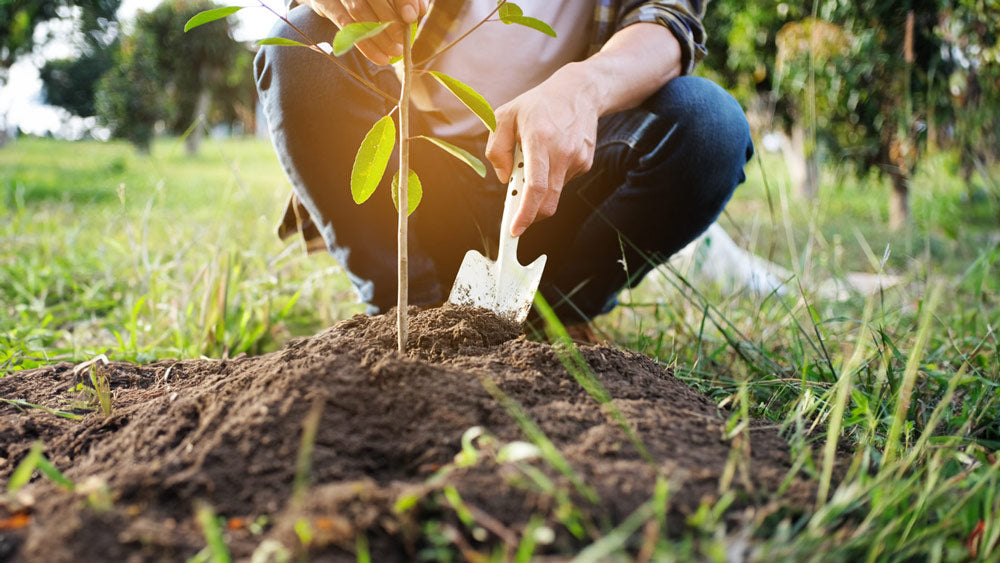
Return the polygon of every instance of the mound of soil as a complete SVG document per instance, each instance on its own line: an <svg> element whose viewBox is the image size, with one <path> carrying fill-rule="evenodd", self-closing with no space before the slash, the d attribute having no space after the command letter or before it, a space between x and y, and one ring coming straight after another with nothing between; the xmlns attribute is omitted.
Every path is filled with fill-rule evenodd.
<svg viewBox="0 0 1000 563"><path fill-rule="evenodd" d="M460 548L484 551L499 543L514 547L533 514L542 515L555 537L539 550L558 552L588 543L590 537L620 522L652 498L658 471L669 479L668 526L677 531L702 502L714 498L735 445L724 438L726 413L646 357L608 347L582 346L581 353L652 457L645 460L621 427L564 368L556 347L524 339L519 328L485 311L447 307L411 313L411 353L396 353L394 316L356 316L310 338L294 340L272 354L226 360L165 360L142 366L116 362L99 369L111 381L112 415L78 409L82 420L64 419L44 410L0 403L0 476L5 482L36 440L44 441L44 455L78 486L71 492L40 476L0 505L0 561L176 560L192 556L207 545L195 507L208 503L221 518L223 534L234 556L246 559L263 542L324 560L353 560L359 535L366 539L375 561L410 560L430 545L427 522L434 522L439 535ZM790 471L789 448L774 427L756 423L750 431L750 444L736 444L750 459L732 481L741 492L732 508L770 502ZM55 409L69 410L79 378L69 363L0 378L0 398L21 400ZM564 455L579 483L541 457L511 460L497 454L504 444L527 440L516 404ZM308 469L308 488L295 488L304 424L318 416ZM781 502L793 507L811 503L812 489L805 479L793 476ZM460 457L463 433L481 426L476 459Z"/></svg>

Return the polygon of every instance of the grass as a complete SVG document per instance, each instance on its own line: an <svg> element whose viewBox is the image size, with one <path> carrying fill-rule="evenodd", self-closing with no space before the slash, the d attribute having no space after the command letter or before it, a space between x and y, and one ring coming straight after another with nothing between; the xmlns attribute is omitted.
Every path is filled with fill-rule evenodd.
<svg viewBox="0 0 1000 563"><path fill-rule="evenodd" d="M951 154L928 158L913 182L913 224L898 234L886 230L888 184L875 176L858 180L834 167L825 172L818 201L805 205L790 194L778 158L765 154L748 166L748 181L737 193L720 223L741 244L793 271L787 295L728 293L670 270L655 271L643 285L623 295L624 305L599 323L621 346L641 351L674 368L676 375L730 409L729 437L744 433L749 415L780 424L793 448L795 465L830 493L805 515L765 507L726 524L721 514L735 496L723 486L718 500L704 505L683 537L667 539L661 526L646 534L669 499L668 481L657 487L657 496L579 555L584 559L623 556L626 545L658 560L721 559L735 548L757 560L988 560L1000 553L1000 346L996 332L1000 322L1000 175L977 179L978 198L958 180ZM290 336L313 333L359 310L344 274L328 256L305 257L302 246L280 244L273 234L288 187L268 144L254 140L209 141L198 158L187 158L176 140L158 140L150 157L136 155L126 145L20 139L0 152L0 375L57 361L84 361L104 352L112 360L142 361L166 357L221 356L272 351ZM851 271L895 273L905 281L874 295L834 301L817 296L819 282ZM738 481L745 468L746 442L736 439L726 482ZM435 554L458 549L432 521L425 526ZM516 551L526 560L536 546L530 529ZM829 459L842 461L847 476L833 480ZM440 503L461 506L458 498Z"/></svg>
<svg viewBox="0 0 1000 563"><path fill-rule="evenodd" d="M0 374L62 360L84 360L103 352L118 360L148 360L161 357L234 356L242 352L258 353L273 349L290 335L311 334L317 328L362 309L353 304L352 290L334 261L324 255L307 259L301 246L286 247L275 238L274 229L289 188L269 146L259 141L234 140L207 143L199 157L187 158L177 140L156 142L151 157L138 156L125 144L76 143L69 145L41 139L22 139L0 151L0 335Z"/></svg>

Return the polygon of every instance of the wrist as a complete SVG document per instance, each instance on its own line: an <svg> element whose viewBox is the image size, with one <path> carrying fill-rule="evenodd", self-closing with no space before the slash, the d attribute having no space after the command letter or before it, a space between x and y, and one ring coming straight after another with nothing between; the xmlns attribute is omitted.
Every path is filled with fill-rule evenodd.
<svg viewBox="0 0 1000 563"><path fill-rule="evenodd" d="M594 109L599 117L609 113L611 109L608 104L608 90L606 80L606 76L591 59L569 63L564 66L556 73L562 82L561 87L567 89L572 92L588 106Z"/></svg>

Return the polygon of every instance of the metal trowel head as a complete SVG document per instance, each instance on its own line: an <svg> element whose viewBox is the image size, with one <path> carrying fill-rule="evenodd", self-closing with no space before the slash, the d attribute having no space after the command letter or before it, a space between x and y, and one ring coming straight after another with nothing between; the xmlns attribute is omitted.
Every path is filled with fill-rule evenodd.
<svg viewBox="0 0 1000 563"><path fill-rule="evenodd" d="M501 224L500 240L497 260L493 262L475 250L468 251L464 258L449 297L449 302L460 305L486 308L505 318L517 323L524 323L541 279L547 256L543 255L527 266L521 266L517 260L517 238L510 235L512 221L523 197L524 185L524 161L520 146L515 146L513 172L508 187Z"/></svg>

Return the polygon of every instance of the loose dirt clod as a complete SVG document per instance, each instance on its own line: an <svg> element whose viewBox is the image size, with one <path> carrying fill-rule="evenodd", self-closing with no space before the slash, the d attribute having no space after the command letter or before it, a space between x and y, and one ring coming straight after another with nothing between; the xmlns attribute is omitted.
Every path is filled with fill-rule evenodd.
<svg viewBox="0 0 1000 563"><path fill-rule="evenodd" d="M509 542L518 537L534 512L544 514L557 533L554 544L539 549L558 550L590 543L569 533L553 515L559 499L535 485L517 463L497 461L496 452L503 444L526 439L518 424L480 383L485 378L524 408L599 499L596 504L584 499L565 477L540 458L530 461L572 499L586 534L621 521L652 497L657 469L644 461L621 429L564 369L553 347L521 338L519 328L485 311L449 307L411 312L411 354L396 353L394 316L356 316L310 338L294 340L273 354L224 360L165 360L142 366L113 362L107 368L112 394L112 414L84 413L82 420L63 419L35 408L23 410L0 402L0 477L7 478L35 440L44 440L46 456L75 483L88 485L70 493L39 477L19 495L29 501L30 524L0 531L0 559L67 561L188 558L206 546L195 516L195 503L204 500L227 521L223 533L235 557L248 557L265 539L278 540L294 554L307 538L309 555L351 561L359 534L365 534L374 561L410 560L422 545L420 523L435 520L471 547ZM606 347L583 347L582 353L670 482L669 523L676 531L704 499L714 499L733 444L723 438L726 414L647 357ZM788 446L773 427L757 425L750 432L748 479L734 478L742 491L733 508L762 503L783 483L790 467ZM0 378L0 396L65 410L76 382L69 363ZM322 407L308 474L310 489L293 503L293 490L303 422L313 403ZM475 462L460 468L455 462L464 432L477 425L488 435L474 443L482 451ZM783 498L791 508L811 503L812 486L795 476ZM465 527L442 491L453 486L481 531ZM0 503L0 522L16 509ZM415 505L407 510L394 510L401 498Z"/></svg>

